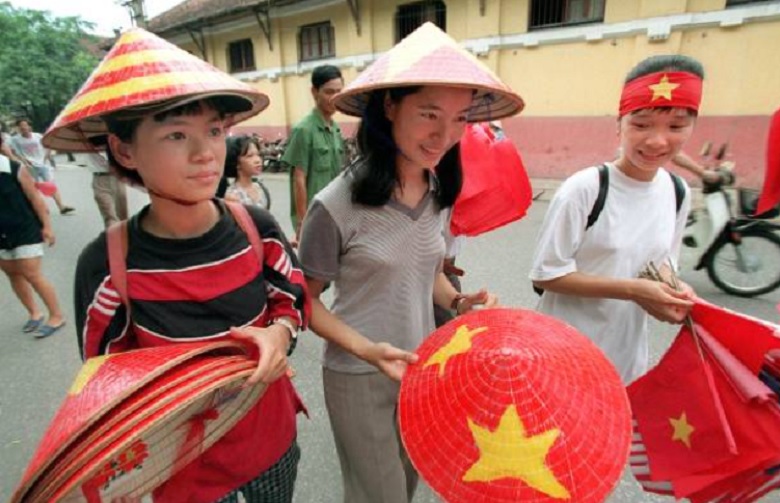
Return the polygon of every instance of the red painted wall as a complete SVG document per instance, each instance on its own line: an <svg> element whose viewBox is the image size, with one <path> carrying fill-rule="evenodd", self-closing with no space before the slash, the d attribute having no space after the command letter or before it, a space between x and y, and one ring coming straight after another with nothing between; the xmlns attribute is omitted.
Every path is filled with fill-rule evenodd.
<svg viewBox="0 0 780 503"><path fill-rule="evenodd" d="M507 134L519 148L527 170L531 178L563 179L579 169L609 160L614 159L618 145L616 133L616 119L612 117L535 117L521 116L501 121ZM695 158L704 142L712 141L716 147L725 142L729 143L730 160L735 161L738 184L745 187L760 188L763 181L767 135L770 116L735 116L699 117L693 136L685 148ZM278 134L286 137L289 130L285 127L246 127L236 126L234 132L258 133L265 138L276 138ZM354 134L356 122L341 125L345 135Z"/></svg>

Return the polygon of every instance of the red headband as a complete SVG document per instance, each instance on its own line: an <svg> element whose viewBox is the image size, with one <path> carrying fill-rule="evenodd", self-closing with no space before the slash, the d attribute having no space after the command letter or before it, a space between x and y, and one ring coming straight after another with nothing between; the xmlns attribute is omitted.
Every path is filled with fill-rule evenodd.
<svg viewBox="0 0 780 503"><path fill-rule="evenodd" d="M702 93L702 79L694 74L686 72L657 72L635 79L624 86L621 97L619 115L621 117L631 112L641 109L659 107L673 107L686 108L698 111Z"/></svg>

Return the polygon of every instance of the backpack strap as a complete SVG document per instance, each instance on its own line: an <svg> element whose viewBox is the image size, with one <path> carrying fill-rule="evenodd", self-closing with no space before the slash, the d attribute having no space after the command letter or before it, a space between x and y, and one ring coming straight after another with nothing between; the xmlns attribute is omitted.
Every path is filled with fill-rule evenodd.
<svg viewBox="0 0 780 503"><path fill-rule="evenodd" d="M126 260L128 249L128 242L127 221L121 221L111 225L106 232L108 253L109 271L111 281L120 298L128 311L128 316L130 307L127 289L127 273Z"/></svg>
<svg viewBox="0 0 780 503"><path fill-rule="evenodd" d="M585 230L589 229L597 220L604 207L608 189L609 187L609 176L608 167L606 164L602 164L598 169L599 179L599 189L598 194L590 213L588 216Z"/></svg>
<svg viewBox="0 0 780 503"><path fill-rule="evenodd" d="M685 195L685 187L683 182L681 178L677 175L671 172L668 172L672 180L674 187L675 195L676 213L679 214Z"/></svg>
<svg viewBox="0 0 780 503"><path fill-rule="evenodd" d="M260 267L263 268L263 249L261 240L255 223L245 206L243 204L233 201L224 201L227 207L239 226L245 234L252 248L257 256Z"/></svg>

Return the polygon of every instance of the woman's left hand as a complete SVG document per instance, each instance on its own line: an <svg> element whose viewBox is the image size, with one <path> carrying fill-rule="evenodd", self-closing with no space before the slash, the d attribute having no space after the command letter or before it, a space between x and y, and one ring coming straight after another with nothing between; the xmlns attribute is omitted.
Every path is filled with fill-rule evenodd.
<svg viewBox="0 0 780 503"><path fill-rule="evenodd" d="M456 305L457 314L464 314L472 310L477 306L481 306L487 308L498 306L498 298L496 295L489 292L484 288L475 293L463 294L462 300Z"/></svg>
<svg viewBox="0 0 780 503"><path fill-rule="evenodd" d="M272 383L282 376L288 367L287 352L290 341L289 329L280 325L271 325L265 328L256 327L232 328L230 333L234 338L250 341L259 348L259 359L257 368L247 381L247 385L252 385L262 382L266 384Z"/></svg>

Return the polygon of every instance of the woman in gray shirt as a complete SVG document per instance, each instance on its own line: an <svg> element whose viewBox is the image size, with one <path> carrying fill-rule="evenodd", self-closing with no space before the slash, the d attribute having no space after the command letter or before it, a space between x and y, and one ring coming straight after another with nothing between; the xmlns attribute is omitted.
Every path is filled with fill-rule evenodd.
<svg viewBox="0 0 780 503"><path fill-rule="evenodd" d="M323 375L326 403L341 465L346 502L408 503L412 498L418 478L398 437L395 413L400 380L407 366L417 361L413 352L435 327L432 302L463 314L475 305L495 306L497 299L484 290L471 294L459 295L440 270L445 251L440 211L453 205L463 183L458 146L466 123L514 114L524 106L521 99L498 80L491 72L430 22L413 33L365 71L352 85L334 99L340 111L362 118L358 132L359 159L315 197L304 221L299 253L313 302L311 329L326 340ZM388 76L387 66L413 56L417 64ZM334 284L334 302L329 310L319 298L326 283Z"/></svg>

